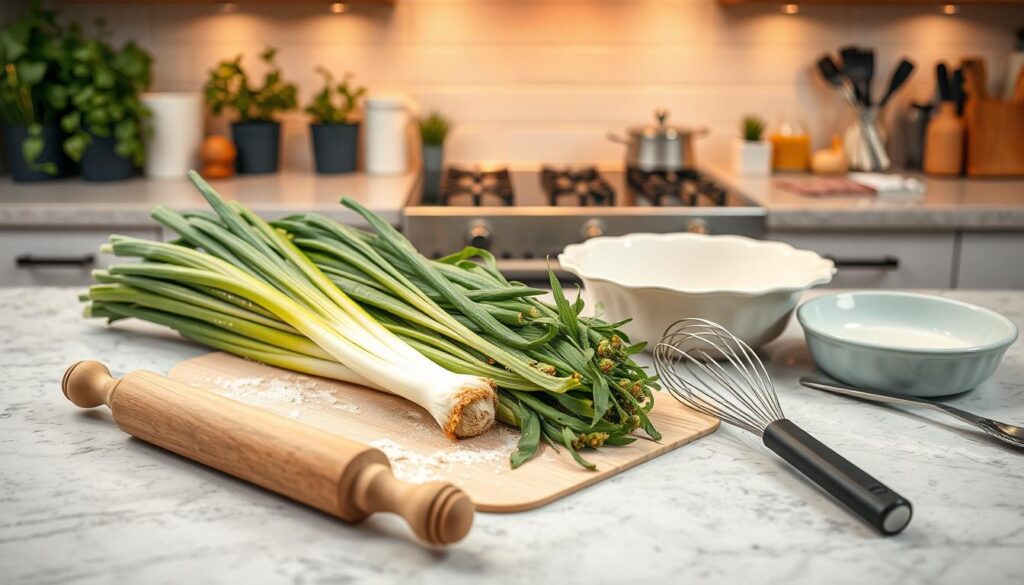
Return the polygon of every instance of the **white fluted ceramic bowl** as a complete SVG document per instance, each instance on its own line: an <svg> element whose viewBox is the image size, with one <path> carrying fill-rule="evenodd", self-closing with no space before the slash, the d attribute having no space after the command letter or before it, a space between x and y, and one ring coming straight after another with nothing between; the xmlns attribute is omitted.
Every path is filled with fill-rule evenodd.
<svg viewBox="0 0 1024 585"><path fill-rule="evenodd" d="M810 251L798 250L785 243L757 240L739 236L678 233L674 234L635 234L619 237L599 237L566 247L559 257L561 267L582 279L587 306L604 305L604 320L613 322L629 318L633 320L623 328L633 341L648 340L652 345L661 339L666 327L681 318L698 317L717 322L754 348L776 339L783 330L803 291L830 281L835 272L834 263Z"/></svg>

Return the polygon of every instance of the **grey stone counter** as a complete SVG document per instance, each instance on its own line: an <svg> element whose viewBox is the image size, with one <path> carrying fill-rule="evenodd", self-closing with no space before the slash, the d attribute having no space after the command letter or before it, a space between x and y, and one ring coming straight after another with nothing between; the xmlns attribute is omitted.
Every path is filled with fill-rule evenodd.
<svg viewBox="0 0 1024 585"><path fill-rule="evenodd" d="M35 183L12 183L8 177L0 180L0 227L51 226L64 227L72 226L133 227L152 225L148 212L159 203L178 210L205 210L207 206L201 195L187 179L157 180L138 179L101 183L89 183L76 178ZM262 215L272 218L302 212L320 213L348 223L362 224L361 218L338 203L342 196L350 196L396 225L399 221L399 214L418 176L413 172L392 176L371 176L361 173L329 175L288 171L274 174L242 176L210 182L224 197L240 201Z"/></svg>
<svg viewBox="0 0 1024 585"><path fill-rule="evenodd" d="M468 539L444 552L415 545L401 522L382 515L354 527L125 436L112 423L108 412L76 410L62 395L58 384L65 366L88 357L108 362L116 376L139 367L164 373L175 363L205 350L146 325L105 326L81 321L74 291L67 289L0 289L0 368L4 385L0 413L0 574L4 583L444 583L832 583L915 584L1024 583L1024 455L941 417L927 420L898 411L800 388L796 378L814 370L795 324L765 352L787 416L914 502L916 518L901 536L882 539L830 501L750 436L725 426L708 437L540 509L513 515L480 514ZM951 401L961 407L1012 422L1024 422L1024 343L1018 342L1008 353L994 380ZM995 309L1024 326L1024 292L957 292L944 294Z"/></svg>
<svg viewBox="0 0 1024 585"><path fill-rule="evenodd" d="M873 231L1024 230L1024 178L1010 179L985 179L939 178L915 175L925 183L926 191L920 195L841 196L808 197L780 188L780 181L799 179L801 175L781 175L765 178L739 177L726 169L715 167L709 171L723 185L742 193L767 209L767 227L770 231L843 229Z"/></svg>

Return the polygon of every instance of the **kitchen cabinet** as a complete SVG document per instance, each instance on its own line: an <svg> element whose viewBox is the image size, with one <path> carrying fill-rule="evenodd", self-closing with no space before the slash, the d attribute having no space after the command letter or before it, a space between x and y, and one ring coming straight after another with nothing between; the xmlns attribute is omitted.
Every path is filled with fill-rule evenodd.
<svg viewBox="0 0 1024 585"><path fill-rule="evenodd" d="M833 288L948 288L953 286L954 263L957 238L955 232L930 233L851 232L774 231L768 234L768 239L784 241L797 248L811 250L835 259L838 271L829 286Z"/></svg>
<svg viewBox="0 0 1024 585"><path fill-rule="evenodd" d="M109 265L114 258L108 255L99 255L98 247L107 241L112 231L125 235L149 239L160 238L160 230L156 226L152 228L126 229L112 230L108 228L59 229L53 228L0 228L0 287L21 286L87 286L91 281L90 274L91 270Z"/></svg>
<svg viewBox="0 0 1024 585"><path fill-rule="evenodd" d="M961 234L960 250L955 287L965 289L1024 289L1024 232L982 232L966 231Z"/></svg>

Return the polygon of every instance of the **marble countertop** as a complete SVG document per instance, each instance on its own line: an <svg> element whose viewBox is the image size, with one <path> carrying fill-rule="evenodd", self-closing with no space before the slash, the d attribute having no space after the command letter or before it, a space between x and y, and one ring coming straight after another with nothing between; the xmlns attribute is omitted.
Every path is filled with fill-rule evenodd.
<svg viewBox="0 0 1024 585"><path fill-rule="evenodd" d="M722 167L712 167L709 172L724 185L744 194L767 209L767 229L772 230L821 230L842 229L865 230L903 230L938 231L963 229L992 230L1024 230L1024 178L1002 179L941 178L913 175L925 184L925 192L920 195L845 196L810 197L797 194L780 187L780 181L799 180L803 175L796 174L759 178L741 177Z"/></svg>
<svg viewBox="0 0 1024 585"><path fill-rule="evenodd" d="M205 350L142 323L110 329L82 321L73 289L44 289L0 289L0 364L5 386L0 414L0 571L5 583L409 583L637 583L835 583L916 584L1024 582L1024 454L941 417L919 418L904 412L801 388L796 379L814 370L796 324L764 351L787 416L913 502L916 516L907 530L895 538L881 538L819 492L750 435L725 426L712 435L535 511L509 515L479 514L467 540L447 550L429 550L415 543L398 519L379 515L354 527L126 436L113 425L107 410L76 410L60 393L61 372L74 361L89 358L105 361L117 376L135 368L162 371ZM1016 343L993 379L950 403L1010 422L1024 423L1024 342ZM940 292L996 310L1024 328L1024 292Z"/></svg>
<svg viewBox="0 0 1024 585"><path fill-rule="evenodd" d="M178 210L198 210L207 208L202 196L186 178L163 180L136 179L102 183L89 183L76 178L35 183L14 183L6 178L0 180L0 226L81 226L130 227L150 225L149 210L159 203ZM363 223L360 217L338 203L342 196L350 196L396 225L399 221L399 213L418 177L415 171L393 176L370 176L363 173L336 175L319 175L307 172L285 171L277 174L241 176L210 182L223 196L240 201L266 217L274 218L294 213L315 212L357 225Z"/></svg>

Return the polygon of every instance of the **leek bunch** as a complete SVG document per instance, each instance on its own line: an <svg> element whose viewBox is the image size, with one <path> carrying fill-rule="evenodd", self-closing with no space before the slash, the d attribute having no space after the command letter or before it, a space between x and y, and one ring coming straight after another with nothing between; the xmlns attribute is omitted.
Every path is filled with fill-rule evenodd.
<svg viewBox="0 0 1024 585"><path fill-rule="evenodd" d="M160 206L152 217L180 235L179 241L169 244L112 236L108 250L118 255L143 257L147 262L114 266L93 274L98 283L89 289L86 315L114 320L133 317L168 326L203 344L257 361L310 374L364 384L412 399L432 413L449 436L467 436L486 428L489 415L521 429L519 447L510 460L516 468L536 453L541 441L565 448L581 466L595 468L578 453L581 449L632 443L639 427L655 440L661 437L648 418L657 383L629 357L643 349L643 343L630 345L619 324L582 316L583 300L568 301L552 272L553 305L537 299L547 292L506 280L487 251L472 248L436 261L426 259L394 228L351 199L342 202L368 220L373 232L355 229L314 214L303 214L267 224L237 203L225 203L197 174L190 176L216 212L177 213ZM340 320L322 331L305 323L309 312L315 317L326 307L326 316ZM271 265L253 260L250 248L265 246ZM385 371L364 366L365 352L378 357ZM498 387L495 411L489 412L488 384ZM299 298L298 307L278 307L292 296ZM300 272L299 286L289 286L288 277ZM247 233L241 244L224 234ZM460 402L454 423L448 413ZM231 275L219 279L213 276L219 269ZM425 368L423 360L444 374ZM413 391L416 383L430 390Z"/></svg>

